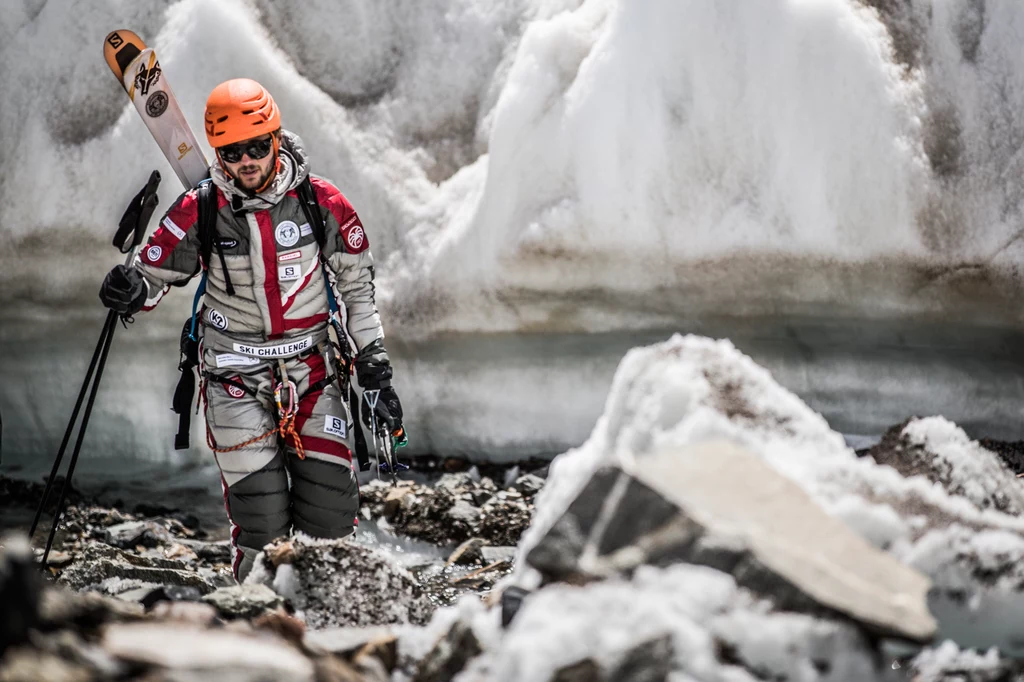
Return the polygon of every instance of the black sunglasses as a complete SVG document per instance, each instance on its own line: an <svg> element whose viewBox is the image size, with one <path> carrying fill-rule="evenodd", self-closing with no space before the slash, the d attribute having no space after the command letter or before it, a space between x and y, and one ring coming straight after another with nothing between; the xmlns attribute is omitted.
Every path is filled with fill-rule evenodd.
<svg viewBox="0 0 1024 682"><path fill-rule="evenodd" d="M271 137L229 145L219 148L218 152L222 160L228 163L236 163L240 162L244 154L248 154L251 159L258 160L267 156L271 151L273 147L273 137Z"/></svg>

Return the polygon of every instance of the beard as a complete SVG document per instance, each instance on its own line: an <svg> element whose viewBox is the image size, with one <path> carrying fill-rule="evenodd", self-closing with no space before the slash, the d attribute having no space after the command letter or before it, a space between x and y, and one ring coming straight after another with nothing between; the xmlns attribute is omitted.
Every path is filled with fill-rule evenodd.
<svg viewBox="0 0 1024 682"><path fill-rule="evenodd" d="M252 175L247 177L242 175L243 172L254 171L261 171L261 166L257 164L248 164L238 168L236 177L234 179L235 185L239 188L250 194L255 194L256 190L267 184L268 180L276 171L276 163L271 162L267 170L256 175Z"/></svg>

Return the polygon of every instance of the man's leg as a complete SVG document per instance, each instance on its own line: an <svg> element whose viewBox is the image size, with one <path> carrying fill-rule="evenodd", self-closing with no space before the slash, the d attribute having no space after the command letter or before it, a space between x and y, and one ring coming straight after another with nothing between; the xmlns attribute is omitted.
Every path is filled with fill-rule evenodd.
<svg viewBox="0 0 1024 682"><path fill-rule="evenodd" d="M299 458L292 444L288 443L288 464L292 482L292 518L294 529L315 537L328 538L344 537L354 532L359 500L358 484L352 466L351 431L353 427L337 387L333 385L309 392L309 388L325 377L324 359L317 354L303 360L290 362L289 371L298 381L301 398L296 425L304 450L304 458Z"/></svg>
<svg viewBox="0 0 1024 682"><path fill-rule="evenodd" d="M290 525L288 486L283 454L279 452L277 434L235 450L214 453L220 468L226 506L231 527L232 569L236 579L241 582L251 570L254 558L264 545L277 537L288 534ZM252 393L257 390L257 381L251 377L235 376L236 382L249 388L243 391L237 385L211 380L206 384L206 418L216 449L228 449L264 434L276 426L276 418Z"/></svg>

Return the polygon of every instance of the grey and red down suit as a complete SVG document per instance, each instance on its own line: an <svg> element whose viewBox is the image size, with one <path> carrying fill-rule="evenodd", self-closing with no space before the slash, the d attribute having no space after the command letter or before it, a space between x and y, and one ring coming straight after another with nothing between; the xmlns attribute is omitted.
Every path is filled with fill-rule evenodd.
<svg viewBox="0 0 1024 682"><path fill-rule="evenodd" d="M222 263L215 250L207 265L207 285L201 313L200 367L209 439L217 450L226 450L268 432L279 423L273 388L280 378L280 360L300 396L294 425L305 454L301 459L291 441L273 436L231 451L215 452L231 526L232 568L237 580L244 580L258 551L269 541L294 529L321 538L337 538L353 533L358 507L358 487L352 465L354 423L336 383L323 385L329 370L322 350L327 347L329 307L317 241L301 209L296 188L308 173L308 163L299 137L282 130L279 172L270 187L255 197L240 191L216 163L210 168L217 198L216 235L235 295L228 295ZM364 228L350 203L334 185L319 177L309 176L327 228L323 254L347 332L362 362L389 363L382 342L384 335L374 299L373 262ZM197 191L189 190L173 204L135 262L148 290L144 311L153 309L171 285L184 283L200 271Z"/></svg>

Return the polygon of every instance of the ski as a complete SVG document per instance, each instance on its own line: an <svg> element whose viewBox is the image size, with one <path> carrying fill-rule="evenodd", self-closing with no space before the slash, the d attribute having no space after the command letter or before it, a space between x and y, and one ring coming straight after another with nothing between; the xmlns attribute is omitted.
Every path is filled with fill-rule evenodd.
<svg viewBox="0 0 1024 682"><path fill-rule="evenodd" d="M108 33L104 42L104 54L107 64L134 104L143 121L151 133L181 182L187 189L191 189L207 176L209 165L163 73L154 50L147 47L138 35L124 28Z"/></svg>

